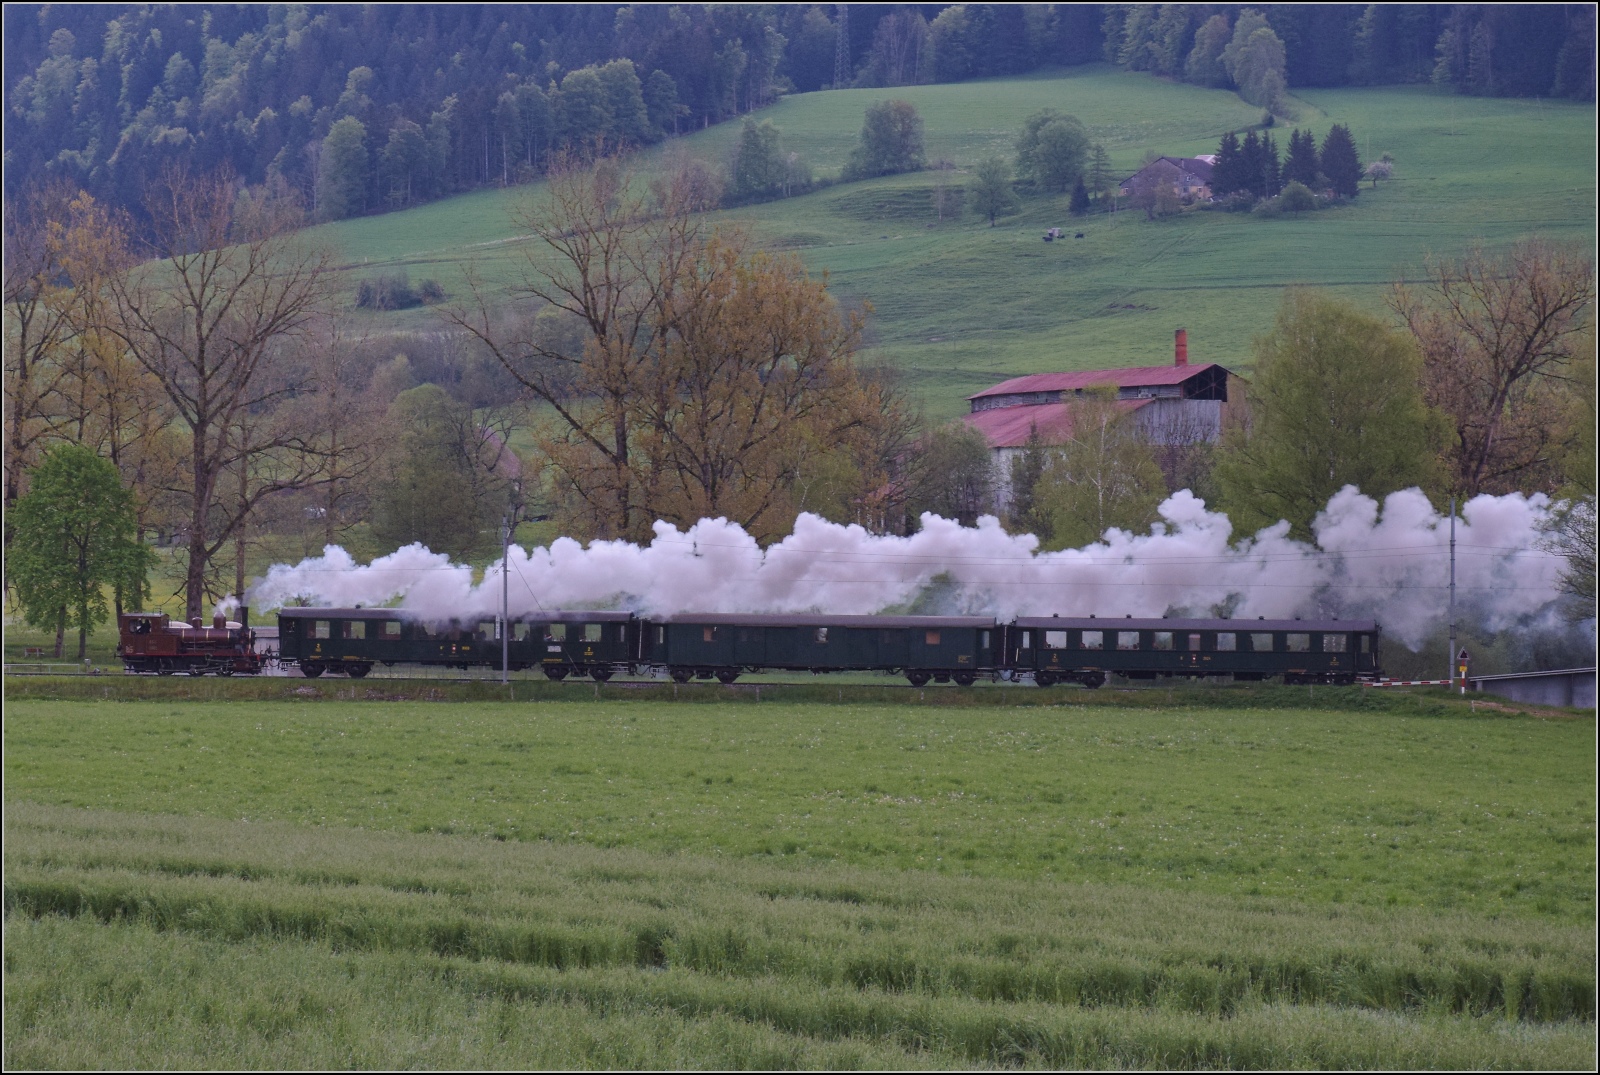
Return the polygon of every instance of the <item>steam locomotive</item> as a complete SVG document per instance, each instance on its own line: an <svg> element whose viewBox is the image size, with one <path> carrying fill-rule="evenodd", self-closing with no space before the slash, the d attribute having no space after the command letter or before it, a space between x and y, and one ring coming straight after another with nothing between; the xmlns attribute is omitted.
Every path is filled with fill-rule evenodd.
<svg viewBox="0 0 1600 1075"><path fill-rule="evenodd" d="M173 619L165 613L125 613L119 616L119 654L127 672L137 673L206 675L260 674L267 663L267 655L256 652L255 633L249 629L247 609L242 622L230 621L218 612L209 628L198 617L188 622Z"/></svg>
<svg viewBox="0 0 1600 1075"><path fill-rule="evenodd" d="M1349 683L1380 678L1378 624L1373 621L1052 617L1026 617L1004 622L991 617L696 614L641 617L625 612L577 611L540 612L502 624L494 618L429 622L390 608L285 608L279 614L279 663L314 678L327 673L362 678L379 663L456 668L541 669L551 681L583 676L602 683L620 673L667 675L679 684L694 679L733 683L742 673L762 671L872 671L903 675L914 687L932 682L971 685L979 679L1030 680L1041 687L1071 682L1097 689L1112 673L1131 679L1229 677L1243 681L1281 677L1285 683Z"/></svg>

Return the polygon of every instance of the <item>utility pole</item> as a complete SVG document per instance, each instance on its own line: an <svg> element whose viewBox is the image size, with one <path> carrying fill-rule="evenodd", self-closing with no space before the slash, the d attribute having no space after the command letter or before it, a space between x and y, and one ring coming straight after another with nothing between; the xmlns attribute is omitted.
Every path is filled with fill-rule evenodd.
<svg viewBox="0 0 1600 1075"><path fill-rule="evenodd" d="M501 683L506 683L510 670L510 519L501 514Z"/></svg>
<svg viewBox="0 0 1600 1075"><path fill-rule="evenodd" d="M1449 551L1450 555L1449 578L1449 651L1447 657L1449 679L1453 680L1456 676L1457 628L1455 608L1456 586L1456 498L1452 496L1450 504L1450 532Z"/></svg>
<svg viewBox="0 0 1600 1075"><path fill-rule="evenodd" d="M836 4L837 19L836 26L836 49L833 88L838 89L846 87L852 81L851 72L848 19L848 4Z"/></svg>

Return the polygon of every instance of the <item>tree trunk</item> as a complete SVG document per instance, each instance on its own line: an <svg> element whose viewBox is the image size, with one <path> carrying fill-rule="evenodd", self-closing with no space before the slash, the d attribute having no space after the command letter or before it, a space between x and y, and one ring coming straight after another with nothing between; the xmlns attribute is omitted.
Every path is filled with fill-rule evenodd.
<svg viewBox="0 0 1600 1075"><path fill-rule="evenodd" d="M63 658L64 650L64 633L67 614L66 606L62 606L58 612L53 655L57 659Z"/></svg>

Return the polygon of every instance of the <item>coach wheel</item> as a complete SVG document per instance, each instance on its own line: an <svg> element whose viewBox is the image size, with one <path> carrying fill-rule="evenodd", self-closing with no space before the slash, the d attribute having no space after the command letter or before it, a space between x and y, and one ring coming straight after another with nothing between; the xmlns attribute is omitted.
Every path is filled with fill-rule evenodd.
<svg viewBox="0 0 1600 1075"><path fill-rule="evenodd" d="M1053 672L1041 670L1035 673L1035 682L1040 687L1049 687L1054 685L1057 681L1055 674Z"/></svg>
<svg viewBox="0 0 1600 1075"><path fill-rule="evenodd" d="M716 673L716 678L724 685L732 684L738 678L739 672L732 670L721 670Z"/></svg>
<svg viewBox="0 0 1600 1075"><path fill-rule="evenodd" d="M956 684L964 687L974 685L976 678L976 674L969 672L956 672L951 677Z"/></svg>
<svg viewBox="0 0 1600 1075"><path fill-rule="evenodd" d="M354 663L346 666L345 670L348 676L352 678L364 678L369 672L372 666L368 663Z"/></svg>
<svg viewBox="0 0 1600 1075"><path fill-rule="evenodd" d="M907 672L907 679L913 687L921 687L930 681L930 674L924 671Z"/></svg>
<svg viewBox="0 0 1600 1075"><path fill-rule="evenodd" d="M543 667L546 678L552 681L559 682L563 680L568 673L565 667L557 665Z"/></svg>
<svg viewBox="0 0 1600 1075"><path fill-rule="evenodd" d="M1092 689L1097 689L1103 686L1106 678L1104 672L1094 672L1086 673L1080 677L1080 681L1085 688Z"/></svg>
<svg viewBox="0 0 1600 1075"><path fill-rule="evenodd" d="M320 662L311 661L313 662L303 662L301 668L303 673L306 678L317 678L321 676L325 670L324 665Z"/></svg>
<svg viewBox="0 0 1600 1075"><path fill-rule="evenodd" d="M688 669L675 668L670 670L669 675L674 682L680 684L687 684L691 678L692 672Z"/></svg>
<svg viewBox="0 0 1600 1075"><path fill-rule="evenodd" d="M613 676L613 670L605 668L596 667L591 669L590 674L594 681L601 683L607 682Z"/></svg>

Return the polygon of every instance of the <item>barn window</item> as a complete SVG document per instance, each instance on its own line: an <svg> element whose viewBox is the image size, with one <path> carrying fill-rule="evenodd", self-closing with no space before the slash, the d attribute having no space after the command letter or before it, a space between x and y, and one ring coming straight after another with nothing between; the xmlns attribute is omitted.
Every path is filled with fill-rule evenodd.
<svg viewBox="0 0 1600 1075"><path fill-rule="evenodd" d="M1173 633L1164 631L1153 632L1153 649L1161 651L1169 651L1173 649Z"/></svg>
<svg viewBox="0 0 1600 1075"><path fill-rule="evenodd" d="M366 638L365 626L366 627L365 621L343 621L343 638L359 640Z"/></svg>
<svg viewBox="0 0 1600 1075"><path fill-rule="evenodd" d="M1286 647L1289 653L1305 653L1310 651L1310 634L1291 632L1286 635Z"/></svg>
<svg viewBox="0 0 1600 1075"><path fill-rule="evenodd" d="M1272 633L1253 633L1250 635L1252 650L1255 652L1272 652L1274 648Z"/></svg>
<svg viewBox="0 0 1600 1075"><path fill-rule="evenodd" d="M925 644L929 646L935 646L940 645L940 632L935 630L925 631Z"/></svg>
<svg viewBox="0 0 1600 1075"><path fill-rule="evenodd" d="M1342 633L1325 633L1322 637L1322 651L1326 653L1346 653L1348 636Z"/></svg>
<svg viewBox="0 0 1600 1075"><path fill-rule="evenodd" d="M1044 632L1045 638L1045 648L1056 649L1065 649L1067 642L1067 632L1063 630L1049 630Z"/></svg>
<svg viewBox="0 0 1600 1075"><path fill-rule="evenodd" d="M1135 651L1139 649L1139 631L1123 631L1117 633L1117 649L1123 651Z"/></svg>
<svg viewBox="0 0 1600 1075"><path fill-rule="evenodd" d="M1216 636L1216 650L1222 652L1235 652L1237 648L1237 635L1232 632L1219 632Z"/></svg>
<svg viewBox="0 0 1600 1075"><path fill-rule="evenodd" d="M586 624L584 627L584 640L591 642L602 640L602 624Z"/></svg>
<svg viewBox="0 0 1600 1075"><path fill-rule="evenodd" d="M1094 650L1098 651L1104 649L1104 631L1082 631L1081 636L1081 648L1085 650Z"/></svg>
<svg viewBox="0 0 1600 1075"><path fill-rule="evenodd" d="M311 637L314 639L329 639L331 636L331 621L325 620L317 620L313 622Z"/></svg>

